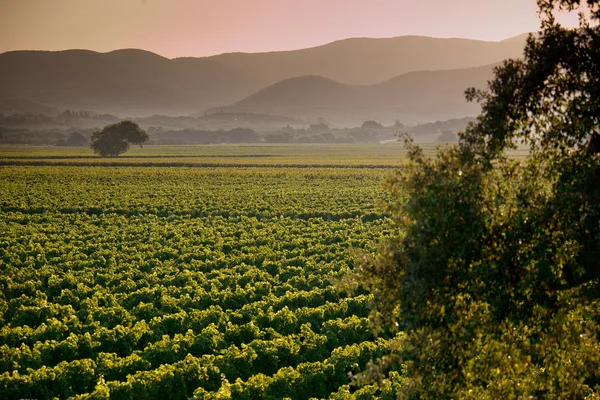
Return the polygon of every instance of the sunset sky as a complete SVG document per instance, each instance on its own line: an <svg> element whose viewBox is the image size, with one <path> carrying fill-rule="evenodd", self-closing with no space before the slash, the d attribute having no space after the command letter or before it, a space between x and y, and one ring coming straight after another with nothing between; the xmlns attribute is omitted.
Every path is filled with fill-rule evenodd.
<svg viewBox="0 0 600 400"><path fill-rule="evenodd" d="M203 56L235 51L254 52L294 49L310 47L349 37L389 37L405 35L419 35L439 37L458 37L488 40L500 40L537 29L539 24L537 17L535 0L239 0L0 0L0 52L27 49L58 50L74 48L89 49L103 52L123 48L139 48L149 50L170 58L181 56ZM571 23L576 19L570 16L564 22Z"/></svg>

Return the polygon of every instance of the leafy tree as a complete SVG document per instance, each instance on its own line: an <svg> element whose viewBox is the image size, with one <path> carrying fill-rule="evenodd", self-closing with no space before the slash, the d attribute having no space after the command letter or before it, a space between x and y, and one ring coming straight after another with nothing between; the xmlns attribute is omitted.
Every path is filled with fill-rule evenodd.
<svg viewBox="0 0 600 400"><path fill-rule="evenodd" d="M395 200L388 206L403 235L385 246L376 257L365 257L353 280L369 287L375 294L373 321L380 330L405 330L399 361L408 378L402 389L406 398L599 398L600 389L600 155L600 0L537 0L542 25L538 36L528 38L523 60L508 60L498 67L487 91L467 90L467 99L481 101L483 114L461 134L459 143L429 158L408 139L410 163L388 182ZM584 11L577 29L566 29L556 22L553 13L559 10ZM507 151L526 144L531 150L524 161L510 160Z"/></svg>
<svg viewBox="0 0 600 400"><path fill-rule="evenodd" d="M93 132L91 139L91 147L95 153L105 157L115 157L128 150L131 144L139 144L140 146L149 139L149 135L135 123L131 121L123 121L103 127L102 131Z"/></svg>

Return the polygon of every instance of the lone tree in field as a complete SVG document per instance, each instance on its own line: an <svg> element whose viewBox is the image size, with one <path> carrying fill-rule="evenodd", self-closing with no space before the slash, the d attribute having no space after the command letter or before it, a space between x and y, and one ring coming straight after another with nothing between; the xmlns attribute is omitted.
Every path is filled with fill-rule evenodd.
<svg viewBox="0 0 600 400"><path fill-rule="evenodd" d="M95 153L103 157L115 157L128 150L131 144L138 144L141 146L149 139L149 135L136 123L129 121L122 121L118 123L109 125L101 130L93 133L91 139L91 147Z"/></svg>
<svg viewBox="0 0 600 400"><path fill-rule="evenodd" d="M506 60L496 71L487 91L467 90L467 98L482 103L482 116L461 135L459 143L430 159L408 140L410 163L388 182L395 201L388 208L403 235L385 245L379 255L364 258L351 282L364 284L375 294L373 321L382 331L404 330L395 358L386 358L388 368L400 367L405 372L400 384L401 398L438 399L458 398L479 399L513 398L544 399L600 398L600 28L600 0L537 0L542 25L538 37L529 37L522 60ZM559 10L582 11L579 28L567 29L557 23L553 14ZM525 143L531 150L524 161L516 161L507 156L507 151Z"/></svg>

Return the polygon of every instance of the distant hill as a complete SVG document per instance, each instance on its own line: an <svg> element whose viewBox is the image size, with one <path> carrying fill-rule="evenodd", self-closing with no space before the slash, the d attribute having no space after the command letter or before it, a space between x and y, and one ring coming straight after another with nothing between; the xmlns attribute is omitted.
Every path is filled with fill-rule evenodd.
<svg viewBox="0 0 600 400"><path fill-rule="evenodd" d="M419 122L478 115L480 108L478 104L467 103L464 97L465 90L469 87L485 88L486 82L493 77L493 64L483 67L452 70L410 72L378 84L366 86L346 85L323 77L311 76L287 79L266 88L228 107L220 108L227 111L254 112L311 117L323 117L328 120L347 125L352 125L368 119L384 120L388 124L399 118L411 122Z"/></svg>
<svg viewBox="0 0 600 400"><path fill-rule="evenodd" d="M263 82L254 79L242 71L205 59L183 58L170 60L149 52L138 50L121 50L108 53L99 53L83 50L70 50L58 52L32 51L19 51L0 54L0 93L10 94L55 107L74 109L87 109L121 115L149 115L157 113L172 114L187 114L224 102L231 102L264 86Z"/></svg>
<svg viewBox="0 0 600 400"><path fill-rule="evenodd" d="M272 83L292 77L312 75L322 76L343 83L357 85L370 85L387 80L404 73L423 70L435 70L458 69L482 66L492 64L508 58L518 58L522 57L527 34L502 42L492 42L464 39L445 39L416 36L404 36L392 38L354 38L333 42L322 46L300 50L264 53L231 53L210 57L209 59L228 66L237 67L243 66L245 72L255 77Z"/></svg>
<svg viewBox="0 0 600 400"><path fill-rule="evenodd" d="M264 113L297 107L312 107L343 106L359 104L359 99L362 92L361 88L342 84L320 76L305 76L287 79L274 84L234 104L231 108L251 111L263 110Z"/></svg>
<svg viewBox="0 0 600 400"><path fill-rule="evenodd" d="M347 96L354 99L354 89L340 85L373 85L409 72L469 68L492 64L509 57L521 57L525 38L499 42L490 42L461 39L442 39L413 36L405 36L388 39L348 39L309 49L279 52L246 54L234 53L202 58L184 58L168 59L146 51L130 49L101 53L84 50L72 50L55 52L39 51L17 51L0 54L0 95L17 96L24 101L59 109L83 109L122 116L146 116L154 114L182 115L196 113L212 107L233 103L277 82L296 77L313 76L312 81L288 82L288 86L296 85L298 98L307 98L310 91L322 90L323 95L338 93L342 98L331 98L332 102L340 102ZM337 88L328 88L326 83L317 80L314 76L320 76L336 82ZM274 87L266 97L267 105L276 90L285 89ZM252 101L256 104L259 100L255 96Z"/></svg>

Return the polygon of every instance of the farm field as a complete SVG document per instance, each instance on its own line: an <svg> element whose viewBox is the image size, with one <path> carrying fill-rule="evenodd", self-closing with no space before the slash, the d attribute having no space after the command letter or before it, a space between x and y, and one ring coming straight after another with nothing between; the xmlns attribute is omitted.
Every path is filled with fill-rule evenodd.
<svg viewBox="0 0 600 400"><path fill-rule="evenodd" d="M320 144L315 145L287 144L205 145L197 146L147 146L142 149L134 146L126 153L116 158L98 158L88 147L20 146L0 146L0 165L43 165L47 166L68 164L73 166L106 165L113 166L135 164L146 166L188 166L192 167L215 166L229 167L234 166L279 167L277 166L294 167L320 166L327 167L396 167L406 152L401 142L383 145L352 145ZM431 152L435 151L435 145L425 144L426 151Z"/></svg>
<svg viewBox="0 0 600 400"><path fill-rule="evenodd" d="M337 144L263 144L182 146L147 146L142 149L133 146L127 153L116 158L100 158L94 155L88 147L22 146L0 146L0 165L20 165L43 166L65 165L78 166L126 166L133 164L148 166L201 167L290 167L304 168L308 167L395 168L407 156L403 143L388 143L384 145L378 144L351 145ZM438 144L425 143L420 145L428 155L434 155ZM510 151L512 158L523 158L527 153L525 149Z"/></svg>
<svg viewBox="0 0 600 400"><path fill-rule="evenodd" d="M371 296L365 292L350 296L335 283L354 266L357 252L373 252L382 238L398 234L381 206L387 200L381 184L401 162L404 152L399 144L380 146L214 146L137 148L115 159L97 158L86 148L32 147L0 147L0 391L3 399L36 398L295 399L394 398L394 387L390 382L375 394L376 387L349 387L349 375L362 371L370 360L392 352L394 337L374 337L368 324Z"/></svg>

